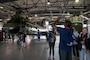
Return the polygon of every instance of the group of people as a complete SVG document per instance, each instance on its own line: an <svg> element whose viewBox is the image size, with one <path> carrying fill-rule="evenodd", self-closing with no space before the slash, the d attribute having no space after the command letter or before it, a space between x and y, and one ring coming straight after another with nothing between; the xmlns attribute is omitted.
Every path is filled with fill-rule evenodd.
<svg viewBox="0 0 90 60"><path fill-rule="evenodd" d="M59 49L59 54L60 60L72 60L72 56L75 55L76 52L77 55L75 56L79 57L79 60L85 60L83 59L90 60L90 38L89 34L87 30L87 28L82 28L82 30L80 34L74 29L76 28L72 28L71 23L70 21L66 20L64 24L65 28L58 27L57 28L55 23L52 24L52 32L51 30L48 34L47 40L49 44L50 49L49 54L49 59L51 59L51 52L52 50L53 58L54 60L54 49L56 38L55 39L56 34L56 30L58 32L60 36ZM72 54L73 51L73 55Z"/></svg>
<svg viewBox="0 0 90 60"><path fill-rule="evenodd" d="M82 32L80 34L74 29L73 35L74 43L73 48L73 52L75 56L79 57L79 60L84 60L84 59L86 60L90 60L90 36L86 27L84 27L83 29L82 27ZM76 49L76 53L75 55L75 51ZM85 56L86 54L86 58ZM76 43L75 44L75 42L76 42Z"/></svg>
<svg viewBox="0 0 90 60"><path fill-rule="evenodd" d="M3 40L4 42L13 43L15 42L15 38L17 38L17 44L22 46L25 47L26 45L26 40L25 42L26 35L27 34L23 33L11 34L8 32L9 33L3 32Z"/></svg>
<svg viewBox="0 0 90 60"><path fill-rule="evenodd" d="M3 38L4 43L5 42L10 42L8 43L14 42L14 34L6 33L8 32L3 32L3 36L2 34Z"/></svg>

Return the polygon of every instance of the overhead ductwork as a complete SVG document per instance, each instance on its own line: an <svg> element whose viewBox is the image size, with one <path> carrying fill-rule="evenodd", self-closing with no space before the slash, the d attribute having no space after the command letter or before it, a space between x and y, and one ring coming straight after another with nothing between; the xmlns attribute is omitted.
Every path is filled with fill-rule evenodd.
<svg viewBox="0 0 90 60"><path fill-rule="evenodd" d="M10 2L13 1L17 1L15 0L0 0L0 3Z"/></svg>

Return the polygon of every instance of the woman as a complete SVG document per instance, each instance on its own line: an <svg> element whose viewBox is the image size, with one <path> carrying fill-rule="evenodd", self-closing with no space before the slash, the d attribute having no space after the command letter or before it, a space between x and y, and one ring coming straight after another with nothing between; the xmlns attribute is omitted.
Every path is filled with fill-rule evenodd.
<svg viewBox="0 0 90 60"><path fill-rule="evenodd" d="M87 30L87 28L83 28L81 33L80 34L78 42L79 54L79 60L84 60L86 58L84 58L86 53L86 49L85 42L89 37Z"/></svg>
<svg viewBox="0 0 90 60"><path fill-rule="evenodd" d="M56 35L54 28L51 29L53 30L49 32L49 48L50 46L49 55L49 59L51 59L51 51L53 55L53 60L54 60L54 48L56 39L55 35ZM52 26L53 28L53 25Z"/></svg>
<svg viewBox="0 0 90 60"><path fill-rule="evenodd" d="M54 60L54 52L55 40L56 40L55 37L54 32L50 32L49 35L49 48L50 46L49 55L49 59L51 59L51 52L52 50L53 58Z"/></svg>
<svg viewBox="0 0 90 60"><path fill-rule="evenodd" d="M86 60L90 60L90 38L85 41L86 51Z"/></svg>

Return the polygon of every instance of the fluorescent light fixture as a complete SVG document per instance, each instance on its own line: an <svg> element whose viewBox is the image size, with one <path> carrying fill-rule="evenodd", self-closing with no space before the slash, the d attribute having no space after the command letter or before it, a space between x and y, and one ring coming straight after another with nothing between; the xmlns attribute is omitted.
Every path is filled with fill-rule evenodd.
<svg viewBox="0 0 90 60"><path fill-rule="evenodd" d="M75 0L76 3L80 1L79 0Z"/></svg>

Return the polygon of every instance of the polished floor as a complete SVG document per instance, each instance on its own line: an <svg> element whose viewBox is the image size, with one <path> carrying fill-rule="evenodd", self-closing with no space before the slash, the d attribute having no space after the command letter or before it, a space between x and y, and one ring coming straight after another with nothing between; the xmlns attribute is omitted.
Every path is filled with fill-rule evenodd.
<svg viewBox="0 0 90 60"><path fill-rule="evenodd" d="M5 43L0 43L0 60L48 60L48 50L49 52L48 46L45 39L44 38L46 37L42 37L40 41L41 42L37 41L37 39L35 36L34 39L33 38L30 42L29 40L30 44L29 43L27 47L22 47L19 45L16 44L18 43L9 43L11 42ZM58 49L59 37L57 37L57 39L55 47L55 60L59 60ZM75 60L74 58L73 60Z"/></svg>

